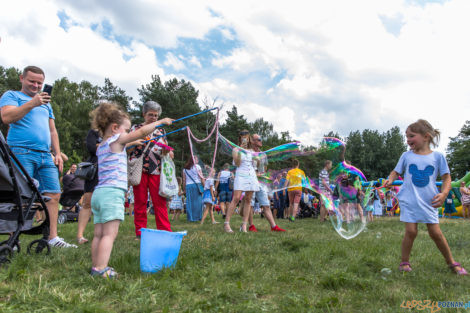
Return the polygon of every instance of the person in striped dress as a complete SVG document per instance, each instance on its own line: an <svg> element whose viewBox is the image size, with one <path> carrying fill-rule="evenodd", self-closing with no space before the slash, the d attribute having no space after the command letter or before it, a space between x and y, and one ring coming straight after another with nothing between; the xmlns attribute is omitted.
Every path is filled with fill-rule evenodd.
<svg viewBox="0 0 470 313"><path fill-rule="evenodd" d="M127 155L125 150L126 144L139 145L143 143L142 138L152 132L157 125L165 124L170 126L172 119L166 118L144 126L133 132L129 132L131 126L129 115L121 110L117 104L111 103L102 103L92 112L93 128L98 129L102 136L102 143L98 146L96 154L98 158L98 183L92 196L91 204L94 222L94 236L91 247L92 263L91 275L109 278L117 278L118 274L108 264L114 241L118 233L120 223L124 218L124 209L125 195L127 191Z"/></svg>

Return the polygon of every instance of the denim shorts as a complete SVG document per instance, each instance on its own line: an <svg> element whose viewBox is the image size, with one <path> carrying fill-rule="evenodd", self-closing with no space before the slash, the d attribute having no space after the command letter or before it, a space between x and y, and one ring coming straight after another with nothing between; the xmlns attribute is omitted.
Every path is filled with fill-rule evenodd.
<svg viewBox="0 0 470 313"><path fill-rule="evenodd" d="M230 191L221 191L219 194L219 201L222 202L231 202L232 200L232 192Z"/></svg>
<svg viewBox="0 0 470 313"><path fill-rule="evenodd" d="M124 220L124 211L125 193L126 193L123 189L112 187L103 187L101 188L96 188L93 193L91 201L91 206L94 220L94 224L105 223L114 220Z"/></svg>
<svg viewBox="0 0 470 313"><path fill-rule="evenodd" d="M268 195L265 189L261 187L259 191L254 192L254 196L253 194L251 205L254 205L256 199L261 207L268 206L270 206L270 202L268 198Z"/></svg>
<svg viewBox="0 0 470 313"><path fill-rule="evenodd" d="M11 150L25 169L28 174L39 182L39 191L42 193L61 193L59 178L59 172L53 161L51 154L48 152L43 152L21 147L11 147Z"/></svg>

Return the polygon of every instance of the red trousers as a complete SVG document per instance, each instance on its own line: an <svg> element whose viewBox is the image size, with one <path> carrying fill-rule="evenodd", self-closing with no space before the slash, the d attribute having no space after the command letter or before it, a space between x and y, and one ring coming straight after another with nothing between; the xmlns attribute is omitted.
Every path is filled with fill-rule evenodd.
<svg viewBox="0 0 470 313"><path fill-rule="evenodd" d="M140 228L147 228L147 208L148 192L149 190L152 201L155 214L156 224L157 229L160 230L171 231L171 226L169 221L166 203L166 198L159 196L160 175L150 175L146 173L142 173L141 181L139 185L133 186L134 200L134 220L136 236L140 236L141 234Z"/></svg>

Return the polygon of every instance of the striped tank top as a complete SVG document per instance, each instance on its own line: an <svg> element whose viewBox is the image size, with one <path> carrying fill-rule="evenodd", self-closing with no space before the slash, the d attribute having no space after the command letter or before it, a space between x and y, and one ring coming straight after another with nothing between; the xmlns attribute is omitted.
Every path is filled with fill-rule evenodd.
<svg viewBox="0 0 470 313"><path fill-rule="evenodd" d="M127 191L128 184L127 179L127 157L125 149L118 153L111 152L110 144L114 142L119 138L120 134L116 134L107 140L97 148L96 154L98 158L98 184L96 188L109 187L119 188Z"/></svg>

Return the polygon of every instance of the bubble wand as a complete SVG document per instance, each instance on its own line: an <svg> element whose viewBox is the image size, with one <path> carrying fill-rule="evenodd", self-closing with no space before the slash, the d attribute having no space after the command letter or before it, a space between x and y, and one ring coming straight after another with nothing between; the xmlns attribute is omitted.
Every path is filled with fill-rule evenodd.
<svg viewBox="0 0 470 313"><path fill-rule="evenodd" d="M217 107L213 107L215 108L205 110L198 113L197 113L190 115L174 120L173 120L172 124L179 121L187 119L191 117L192 117L211 111L216 109L220 109ZM165 126L166 125L163 124L155 126L155 128L157 128Z"/></svg>
<svg viewBox="0 0 470 313"><path fill-rule="evenodd" d="M150 139L142 142L145 143L156 140L160 138L165 137L170 134L180 131L184 130L188 127L186 126L185 126L181 128L167 133ZM133 145L128 147L125 149L130 149L134 147L136 147L136 145Z"/></svg>
<svg viewBox="0 0 470 313"><path fill-rule="evenodd" d="M214 108L205 110L201 112L190 115L177 119L172 122L172 124L179 121L205 113L219 108L217 107ZM145 143L164 137L172 133L174 133L183 130L187 128L187 126L184 127L168 133L167 134L158 136L145 141L142 143ZM155 126L155 128L157 128L165 126L166 125L163 124ZM128 149L135 147L135 145L127 148Z"/></svg>

